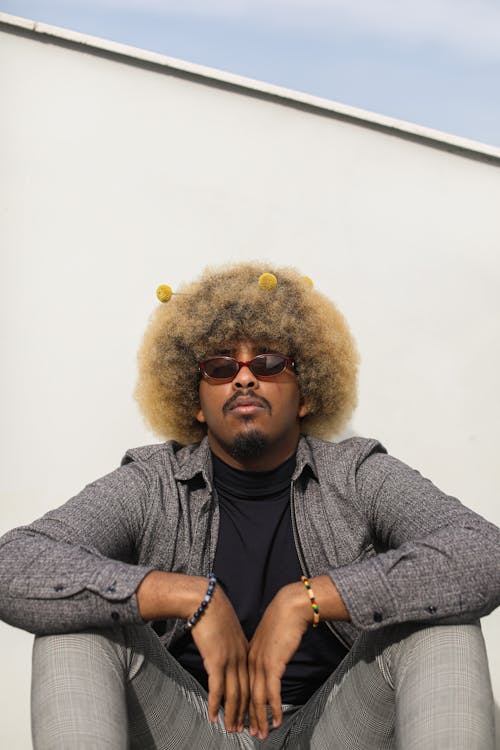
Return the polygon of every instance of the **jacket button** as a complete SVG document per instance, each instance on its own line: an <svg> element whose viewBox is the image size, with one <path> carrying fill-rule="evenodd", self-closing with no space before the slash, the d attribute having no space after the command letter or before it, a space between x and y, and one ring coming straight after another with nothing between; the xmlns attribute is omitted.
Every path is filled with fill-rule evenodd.
<svg viewBox="0 0 500 750"><path fill-rule="evenodd" d="M58 585L54 586L54 591L56 591L56 592L64 590L64 586L61 584L56 584Z"/></svg>
<svg viewBox="0 0 500 750"><path fill-rule="evenodd" d="M437 610L437 609L434 605L430 605L427 609L430 614L435 614Z"/></svg>
<svg viewBox="0 0 500 750"><path fill-rule="evenodd" d="M378 623L382 621L383 619L382 613L378 611L375 611L373 614L373 620Z"/></svg>
<svg viewBox="0 0 500 750"><path fill-rule="evenodd" d="M114 621L118 621L120 617L119 613L115 611L112 611L111 613L111 617Z"/></svg>

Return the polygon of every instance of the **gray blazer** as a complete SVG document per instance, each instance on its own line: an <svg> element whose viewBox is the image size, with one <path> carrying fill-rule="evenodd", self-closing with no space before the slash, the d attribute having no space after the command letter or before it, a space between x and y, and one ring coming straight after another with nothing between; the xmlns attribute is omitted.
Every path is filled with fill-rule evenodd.
<svg viewBox="0 0 500 750"><path fill-rule="evenodd" d="M360 631L408 621L465 621L486 615L500 603L500 532L496 527L445 494L417 472L387 454L379 442L355 437L336 444L304 436L299 443L291 491L291 508L296 547L305 575L330 574L351 616L351 622L331 623L339 638L349 646ZM171 442L128 450L120 468L87 486L81 493L32 524L9 532L0 541L0 616L8 623L41 634L141 622L135 592L144 575L154 569L204 576L211 570L217 544L219 516L217 498L212 485L212 462L207 439L198 444L183 447ZM183 631L183 621L167 621L163 639L167 645Z"/></svg>

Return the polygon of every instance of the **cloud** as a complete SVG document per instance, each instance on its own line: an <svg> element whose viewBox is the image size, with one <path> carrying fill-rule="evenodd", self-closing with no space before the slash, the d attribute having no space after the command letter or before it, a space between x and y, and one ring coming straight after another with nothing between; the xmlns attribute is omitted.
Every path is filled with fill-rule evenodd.
<svg viewBox="0 0 500 750"><path fill-rule="evenodd" d="M263 25L274 28L307 30L318 33L327 33L331 30L395 41L405 44L423 45L431 44L450 49L477 60L500 60L500 3L496 0L85 0L59 0L59 5L81 5L125 11L135 11L217 18Z"/></svg>

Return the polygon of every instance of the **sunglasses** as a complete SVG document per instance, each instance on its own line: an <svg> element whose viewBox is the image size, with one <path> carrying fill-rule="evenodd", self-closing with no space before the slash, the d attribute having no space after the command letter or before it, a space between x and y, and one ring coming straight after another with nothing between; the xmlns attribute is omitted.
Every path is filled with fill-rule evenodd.
<svg viewBox="0 0 500 750"><path fill-rule="evenodd" d="M209 358L199 363L199 370L205 378L219 382L230 382L235 378L241 368L245 366L249 368L253 375L259 379L271 378L285 371L287 367L295 367L294 361L289 357L277 353L259 354L249 361L240 361L228 356L218 356Z"/></svg>

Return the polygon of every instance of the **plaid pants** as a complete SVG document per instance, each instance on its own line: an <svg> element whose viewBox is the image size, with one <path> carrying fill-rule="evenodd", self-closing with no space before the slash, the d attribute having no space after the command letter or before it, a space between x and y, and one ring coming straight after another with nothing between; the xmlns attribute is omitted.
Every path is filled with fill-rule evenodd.
<svg viewBox="0 0 500 750"><path fill-rule="evenodd" d="M361 635L340 666L303 707L285 707L283 724L262 741L251 737L247 729L241 734L226 733L221 718L215 726L208 720L206 691L167 652L150 626L97 630L35 638L33 659L32 720L34 750L153 750L277 750L281 748L303 750L494 750L493 702L484 643L479 624L424 627L416 625L394 626Z"/></svg>

